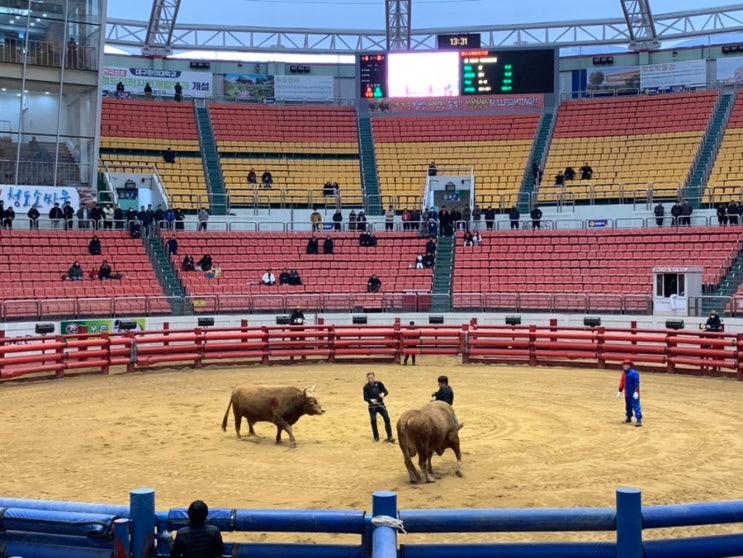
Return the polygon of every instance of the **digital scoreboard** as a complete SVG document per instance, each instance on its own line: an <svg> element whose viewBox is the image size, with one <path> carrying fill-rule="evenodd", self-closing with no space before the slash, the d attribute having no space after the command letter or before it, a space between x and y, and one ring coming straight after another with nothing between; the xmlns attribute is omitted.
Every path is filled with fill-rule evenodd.
<svg viewBox="0 0 743 558"><path fill-rule="evenodd" d="M374 99L385 98L409 98L505 95L548 94L555 93L557 85L557 50L552 48L502 49L455 48L451 47L433 51L362 53L357 56L357 73L360 98ZM461 39L466 36L468 42L472 34L462 35L440 35L438 40L448 37Z"/></svg>
<svg viewBox="0 0 743 558"><path fill-rule="evenodd" d="M481 35L478 33L460 33L458 34L443 34L437 35L437 48L441 50L479 49L481 46Z"/></svg>
<svg viewBox="0 0 743 558"><path fill-rule="evenodd" d="M461 59L460 72L461 95L474 95L554 93L555 53L553 49L530 49L528 50L467 50L460 52Z"/></svg>
<svg viewBox="0 0 743 558"><path fill-rule="evenodd" d="M360 93L360 98L382 98L387 96L387 53L378 53L376 54L364 54L359 57L359 71Z"/></svg>

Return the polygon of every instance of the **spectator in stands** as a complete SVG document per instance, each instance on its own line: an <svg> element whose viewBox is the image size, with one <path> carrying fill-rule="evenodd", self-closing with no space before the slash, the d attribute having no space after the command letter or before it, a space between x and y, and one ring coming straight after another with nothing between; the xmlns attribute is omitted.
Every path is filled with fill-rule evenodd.
<svg viewBox="0 0 743 558"><path fill-rule="evenodd" d="M385 220L385 231L391 231L394 229L394 225L395 211L393 205L390 204L384 214Z"/></svg>
<svg viewBox="0 0 743 558"><path fill-rule="evenodd" d="M207 525L208 507L202 500L195 500L188 508L189 525L178 529L176 537L174 541L171 534L167 531L163 532L162 537L170 550L170 557L175 558L188 558L192 557L207 558L220 558L224 552L224 546L221 534L217 526Z"/></svg>
<svg viewBox="0 0 743 558"><path fill-rule="evenodd" d="M337 208L332 218L334 223L334 230L337 231L341 231L342 229L342 220L343 218L342 213L340 208Z"/></svg>
<svg viewBox="0 0 743 558"><path fill-rule="evenodd" d="M367 292L374 293L379 292L381 288L382 284L381 280L379 278L375 273L367 280Z"/></svg>
<svg viewBox="0 0 743 558"><path fill-rule="evenodd" d="M37 207L34 203L27 213L27 216L29 220L29 228L32 230L38 230L38 221L40 217L40 213Z"/></svg>
<svg viewBox="0 0 743 558"><path fill-rule="evenodd" d="M532 228L537 229L541 228L541 224L542 212L538 205L535 205L531 211L530 216L532 220Z"/></svg>
<svg viewBox="0 0 743 558"><path fill-rule="evenodd" d="M302 285L302 282L301 277L297 269L292 269L289 273L289 284L292 285L297 286Z"/></svg>
<svg viewBox="0 0 743 558"><path fill-rule="evenodd" d="M479 205L476 204L473 209L472 212L472 220L474 221L474 225L479 227L479 224L482 218L482 210Z"/></svg>
<svg viewBox="0 0 743 558"><path fill-rule="evenodd" d="M56 202L49 212L49 217L51 221L53 228L58 228L60 221L64 218L64 214L60 206L59 202Z"/></svg>
<svg viewBox="0 0 743 558"><path fill-rule="evenodd" d="M13 221L16 216L13 206L9 205L8 209L5 209L2 215L2 224L3 228L8 229L13 229Z"/></svg>
<svg viewBox="0 0 743 558"><path fill-rule="evenodd" d="M310 217L311 223L311 227L313 231L317 231L322 229L322 216L316 208L315 208Z"/></svg>
<svg viewBox="0 0 743 558"><path fill-rule="evenodd" d="M297 306L292 313L289 320L290 325L303 325L305 322L305 317L301 309L301 307Z"/></svg>
<svg viewBox="0 0 743 558"><path fill-rule="evenodd" d="M419 254L420 255L417 255L415 264L414 265L416 269L423 269L423 255Z"/></svg>
<svg viewBox="0 0 743 558"><path fill-rule="evenodd" d="M437 176L437 172L438 172L437 166L434 161L431 161L431 162L428 167L428 176L432 177Z"/></svg>
<svg viewBox="0 0 743 558"><path fill-rule="evenodd" d="M411 228L411 224L410 222L412 218L412 215L410 211L406 208L402 210L401 216L401 220L403 225L403 229L404 231L412 229Z"/></svg>
<svg viewBox="0 0 743 558"><path fill-rule="evenodd" d="M80 281L83 279L84 273L78 260L76 260L69 269L67 275L68 279L72 281Z"/></svg>
<svg viewBox="0 0 743 558"><path fill-rule="evenodd" d="M173 255L177 255L178 249L178 242L176 238L174 237L170 237L166 243L166 247L167 249L169 254Z"/></svg>
<svg viewBox="0 0 743 558"><path fill-rule="evenodd" d="M437 214L437 220L439 225L440 231L442 236L452 236L453 229L451 221L451 216L446 206L442 205L440 209Z"/></svg>
<svg viewBox="0 0 743 558"><path fill-rule="evenodd" d="M541 182L543 175L543 170L539 161L535 159L532 163L532 173L534 178L534 182L535 186L539 186Z"/></svg>
<svg viewBox="0 0 743 558"><path fill-rule="evenodd" d="M662 227L663 225L665 209L661 202L658 202L654 209L654 214L656 219L656 223L658 227Z"/></svg>
<svg viewBox="0 0 743 558"><path fill-rule="evenodd" d="M262 283L265 285L275 285L276 283L276 278L274 274L272 273L270 269L269 269L263 274L262 279Z"/></svg>
<svg viewBox="0 0 743 558"><path fill-rule="evenodd" d="M435 254L437 250L437 246L436 237L431 235L426 243L425 249L427 253L433 253Z"/></svg>
<svg viewBox="0 0 743 558"><path fill-rule="evenodd" d="M739 204L734 200L728 204L727 211L728 217L728 221L730 225L737 225L739 220L740 208Z"/></svg>
<svg viewBox="0 0 743 558"><path fill-rule="evenodd" d="M153 95L153 91L149 82L147 82L144 88L144 92L146 99L152 99Z"/></svg>
<svg viewBox="0 0 743 558"><path fill-rule="evenodd" d="M351 231L355 231L356 229L357 214L356 214L355 210L352 209L350 213L348 218L349 220L348 230Z"/></svg>
<svg viewBox="0 0 743 558"><path fill-rule="evenodd" d="M583 166L578 169L581 173L581 180L592 180L593 170L591 167L588 162L584 162Z"/></svg>
<svg viewBox="0 0 743 558"><path fill-rule="evenodd" d="M717 206L716 210L716 214L719 226L724 226L728 223L727 209L724 203L722 203Z"/></svg>
<svg viewBox="0 0 743 558"><path fill-rule="evenodd" d="M66 67L71 68L77 68L78 50L78 45L74 37L70 37L67 43L67 50Z"/></svg>
<svg viewBox="0 0 743 558"><path fill-rule="evenodd" d="M213 263L211 255L207 253L202 256L198 263L199 268L203 271L210 271L213 267Z"/></svg>
<svg viewBox="0 0 743 558"><path fill-rule="evenodd" d="M202 207L199 211L197 216L198 222L198 231L207 231L207 223L209 219L209 214L205 207Z"/></svg>
<svg viewBox="0 0 743 558"><path fill-rule="evenodd" d="M187 254L184 258L182 264L181 269L184 271L194 271L195 269L195 264L194 260L192 256Z"/></svg>
<svg viewBox="0 0 743 558"><path fill-rule="evenodd" d="M468 247L470 247L474 245L472 232L468 231L464 234L463 241L463 246Z"/></svg>
<svg viewBox="0 0 743 558"><path fill-rule="evenodd" d="M253 185L257 184L257 175L253 167L248 171L247 180L248 184L253 184Z"/></svg>
<svg viewBox="0 0 743 558"><path fill-rule="evenodd" d="M423 265L426 269L430 269L434 267L435 263L435 256L433 253L429 252L423 257Z"/></svg>
<svg viewBox="0 0 743 558"><path fill-rule="evenodd" d="M97 235L93 235L93 236L89 243L88 248L89 254L94 255L101 255L102 251L102 246L99 238Z"/></svg>
<svg viewBox="0 0 743 558"><path fill-rule="evenodd" d="M567 166L563 174L564 174L564 180L571 180L571 181L575 179L576 173L572 166Z"/></svg>
<svg viewBox="0 0 743 558"><path fill-rule="evenodd" d="M563 172L562 171L558 171L557 175L555 175L555 182L554 184L558 186L564 186L565 180L565 176Z"/></svg>
<svg viewBox="0 0 743 558"><path fill-rule="evenodd" d="M182 88L181 83L177 82L174 87L175 94L174 95L174 100L178 102L182 101L183 97Z"/></svg>
<svg viewBox="0 0 743 558"><path fill-rule="evenodd" d="M490 205L485 212L486 229L491 230L493 229L496 212Z"/></svg>
<svg viewBox="0 0 743 558"><path fill-rule="evenodd" d="M128 208L124 214L124 219L127 224L127 229L129 225L129 222L137 220L138 218L136 210L134 208L130 207L131 208Z"/></svg>
<svg viewBox="0 0 743 558"><path fill-rule="evenodd" d="M141 229L142 227L138 220L129 221L129 233L131 238L141 238Z"/></svg>
<svg viewBox="0 0 743 558"><path fill-rule="evenodd" d="M116 86L116 97L119 98L123 98L125 95L125 87L122 81L119 81Z"/></svg>
<svg viewBox="0 0 743 558"><path fill-rule="evenodd" d="M102 210L103 218L103 229L112 229L114 220L114 210L111 204L107 203Z"/></svg>
<svg viewBox="0 0 743 558"><path fill-rule="evenodd" d="M426 232L429 236L438 237L438 222L434 219L429 218L426 224Z"/></svg>
<svg viewBox="0 0 743 558"><path fill-rule="evenodd" d="M98 271L98 275L100 280L110 280L112 275L112 269L110 265L107 260L104 260Z"/></svg>
<svg viewBox="0 0 743 558"><path fill-rule="evenodd" d="M421 213L420 209L416 208L411 212L411 221L410 225L412 230L419 230L421 226Z"/></svg>
<svg viewBox="0 0 743 558"><path fill-rule="evenodd" d="M279 285L289 285L290 283L290 276L289 272L287 268L283 268L279 275Z"/></svg>
<svg viewBox="0 0 743 558"><path fill-rule="evenodd" d="M323 249L323 253L326 254L333 254L334 252L334 243L333 239L329 236L328 235L324 242Z"/></svg>
<svg viewBox="0 0 743 558"><path fill-rule="evenodd" d="M175 211L170 207L164 211L164 218L165 222L162 225L165 229L172 230L175 219Z"/></svg>
<svg viewBox="0 0 743 558"><path fill-rule="evenodd" d="M359 245L365 247L373 247L377 245L377 240L373 232L365 231L360 234L359 239Z"/></svg>
<svg viewBox="0 0 743 558"><path fill-rule="evenodd" d="M306 248L306 253L309 254L318 254L319 244L317 238L313 235L308 241Z"/></svg>
<svg viewBox="0 0 743 558"><path fill-rule="evenodd" d="M469 205L465 205L462 211L461 218L464 223L464 228L469 230L470 226L470 223L472 219L472 213Z"/></svg>
<svg viewBox="0 0 743 558"><path fill-rule="evenodd" d="M458 206L455 206L452 210L450 214L450 221L455 228L456 226L456 230L467 230L467 224L463 222L463 215L460 210Z"/></svg>
<svg viewBox="0 0 743 558"><path fill-rule="evenodd" d="M88 274L88 278L92 280L97 280L100 278L99 273L99 268L95 266L93 266L89 272Z"/></svg>
<svg viewBox="0 0 743 558"><path fill-rule="evenodd" d="M324 183L323 188L323 196L331 196L335 194L332 183L330 180L329 180Z"/></svg>
<svg viewBox="0 0 743 558"><path fill-rule="evenodd" d="M672 226L678 226L680 225L682 209L681 204L677 201L673 206L671 210L672 220Z"/></svg>
<svg viewBox="0 0 743 558"><path fill-rule="evenodd" d="M98 203L94 203L90 211L90 216L92 227L95 229L100 228L101 222L103 218L103 212Z"/></svg>
<svg viewBox="0 0 743 558"><path fill-rule="evenodd" d="M475 230L473 234L473 246L481 246L482 244L482 238L479 232L480 231Z"/></svg>
<svg viewBox="0 0 743 558"><path fill-rule="evenodd" d="M681 206L682 225L687 226L691 226L691 217L693 209L689 201L685 199Z"/></svg>
<svg viewBox="0 0 743 558"><path fill-rule="evenodd" d="M116 203L114 206L114 228L118 230L123 230L125 226L125 218L123 209Z"/></svg>
<svg viewBox="0 0 743 558"><path fill-rule="evenodd" d="M273 180L271 172L269 170L265 170L263 174L262 175L262 183L264 188L268 188L268 189L272 188Z"/></svg>
<svg viewBox="0 0 743 558"><path fill-rule="evenodd" d="M162 228L167 229L167 225L165 222L165 212L161 204L159 204L154 212L154 222L158 224Z"/></svg>
<svg viewBox="0 0 743 558"><path fill-rule="evenodd" d="M367 227L367 219L365 213L362 211L360 211L357 216L356 219L356 230L363 231L365 231Z"/></svg>
<svg viewBox="0 0 743 558"><path fill-rule="evenodd" d="M163 158L164 162L171 164L174 164L176 161L176 153L170 148L172 147L168 147L164 153L163 151Z"/></svg>
<svg viewBox="0 0 743 558"><path fill-rule="evenodd" d="M515 205L510 208L508 214L510 222L510 229L518 229L520 224L520 213L517 207Z"/></svg>
<svg viewBox="0 0 743 558"><path fill-rule="evenodd" d="M719 332L722 328L722 323L718 314L716 310L712 310L709 317L706 322L704 327L705 331Z"/></svg>
<svg viewBox="0 0 743 558"><path fill-rule="evenodd" d="M75 212L72 206L70 201L67 201L62 209L64 217L65 227L67 229L72 229L73 225L73 221L75 214Z"/></svg>

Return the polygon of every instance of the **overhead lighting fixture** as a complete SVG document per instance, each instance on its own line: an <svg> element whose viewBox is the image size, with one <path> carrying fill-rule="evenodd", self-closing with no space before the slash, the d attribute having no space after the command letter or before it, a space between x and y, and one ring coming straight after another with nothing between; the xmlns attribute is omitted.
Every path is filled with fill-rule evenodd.
<svg viewBox="0 0 743 558"><path fill-rule="evenodd" d="M45 91L45 95L49 95L51 93L49 91Z"/></svg>
<svg viewBox="0 0 743 558"><path fill-rule="evenodd" d="M7 88L4 87L0 89L4 92L7 91Z"/></svg>

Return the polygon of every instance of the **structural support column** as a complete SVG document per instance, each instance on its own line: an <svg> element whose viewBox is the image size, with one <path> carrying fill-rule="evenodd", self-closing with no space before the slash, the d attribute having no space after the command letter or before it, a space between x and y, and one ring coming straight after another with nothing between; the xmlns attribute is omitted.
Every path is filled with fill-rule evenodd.
<svg viewBox="0 0 743 558"><path fill-rule="evenodd" d="M411 44L411 14L412 0L386 0L386 27L387 49L389 51L410 50Z"/></svg>

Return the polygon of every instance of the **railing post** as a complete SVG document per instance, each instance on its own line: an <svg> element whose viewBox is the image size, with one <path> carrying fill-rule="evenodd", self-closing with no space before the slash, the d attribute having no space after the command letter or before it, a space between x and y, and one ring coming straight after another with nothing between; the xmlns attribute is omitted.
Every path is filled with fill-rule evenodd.
<svg viewBox="0 0 743 558"><path fill-rule="evenodd" d="M131 558L149 558L154 555L155 511L155 489L143 488L141 489L136 489L130 492L130 513L132 521L131 542Z"/></svg>
<svg viewBox="0 0 743 558"><path fill-rule="evenodd" d="M113 531L114 539L114 551L113 558L129 558L130 554L130 534L129 530L130 526L130 520L125 518L119 518L114 521Z"/></svg>
<svg viewBox="0 0 743 558"><path fill-rule="evenodd" d="M642 514L641 493L638 489L628 488L619 488L616 493L616 521L617 537L616 558L635 558L643 556L642 527Z"/></svg>
<svg viewBox="0 0 743 558"><path fill-rule="evenodd" d="M395 558L397 555L397 531L394 527L387 525L372 526L372 535L371 554L372 558ZM397 519L397 502L396 493L389 491L378 491L373 494L373 519L382 516Z"/></svg>

